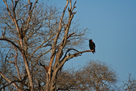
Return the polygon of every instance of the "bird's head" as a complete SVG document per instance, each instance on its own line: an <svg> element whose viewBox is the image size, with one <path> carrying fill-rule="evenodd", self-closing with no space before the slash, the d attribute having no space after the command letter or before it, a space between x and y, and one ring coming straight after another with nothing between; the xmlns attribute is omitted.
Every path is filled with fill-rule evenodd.
<svg viewBox="0 0 136 91"><path fill-rule="evenodd" d="M93 42L92 38L91 40L90 38L89 42Z"/></svg>

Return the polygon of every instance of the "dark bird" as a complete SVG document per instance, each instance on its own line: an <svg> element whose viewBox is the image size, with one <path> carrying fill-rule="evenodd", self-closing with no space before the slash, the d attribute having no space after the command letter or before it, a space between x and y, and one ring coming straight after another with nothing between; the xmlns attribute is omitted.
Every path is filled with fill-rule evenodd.
<svg viewBox="0 0 136 91"><path fill-rule="evenodd" d="M89 46L91 51L92 50L93 55L95 51L95 44L91 38L89 41Z"/></svg>

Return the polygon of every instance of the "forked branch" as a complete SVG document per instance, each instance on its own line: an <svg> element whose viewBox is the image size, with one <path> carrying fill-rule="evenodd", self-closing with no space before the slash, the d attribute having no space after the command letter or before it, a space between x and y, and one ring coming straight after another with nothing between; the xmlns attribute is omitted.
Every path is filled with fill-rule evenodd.
<svg viewBox="0 0 136 91"><path fill-rule="evenodd" d="M7 81L10 83L8 85L12 84L20 91L22 91L15 82L13 82L3 74L2 73L0 70L0 75Z"/></svg>
<svg viewBox="0 0 136 91"><path fill-rule="evenodd" d="M88 50L82 51L78 51L75 49L68 49L63 59L62 59L60 64L56 70L56 71L60 71L58 70L63 66L66 61L68 61L68 59L79 56L82 56L78 54L81 54L87 52L91 52L95 50ZM78 52L77 53L71 54L70 53L67 55L66 55L70 50L74 50Z"/></svg>

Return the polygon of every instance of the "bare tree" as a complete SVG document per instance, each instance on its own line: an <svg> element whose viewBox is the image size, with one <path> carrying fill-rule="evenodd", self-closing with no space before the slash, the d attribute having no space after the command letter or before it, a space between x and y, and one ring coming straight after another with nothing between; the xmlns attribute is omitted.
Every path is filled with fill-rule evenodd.
<svg viewBox="0 0 136 91"><path fill-rule="evenodd" d="M92 90L101 91L108 91L112 89L112 85L114 85L116 81L116 75L114 71L112 70L107 66L105 64L98 61L91 61L87 64L89 65L87 65L83 68L81 72L77 72L77 74L80 76L77 76L77 79L83 79L79 82L83 85L79 85L81 89L82 88L85 87Z"/></svg>
<svg viewBox="0 0 136 91"><path fill-rule="evenodd" d="M136 80L131 78L131 74L129 74L129 77L127 82L122 82L124 83L123 88L124 91L135 91L136 89Z"/></svg>
<svg viewBox="0 0 136 91"><path fill-rule="evenodd" d="M101 62L97 61L90 61L90 62L80 69L76 71L72 70L69 70L69 69L65 71L62 71L61 75L60 73L57 80L58 81L57 84L57 88L61 90L71 90L69 91L73 90L86 91L116 91L116 85L115 87L116 79L117 81L116 75L113 70L109 69L111 68Z"/></svg>
<svg viewBox="0 0 136 91"><path fill-rule="evenodd" d="M83 73L81 73L85 76L89 76L88 77L87 79L83 79L88 83L88 87L92 89L95 89L97 91L102 91L109 90L111 89L111 85L115 85L114 84L116 81L116 76L115 72L103 63L102 63L98 61L90 61L90 63L85 67L84 68Z"/></svg>
<svg viewBox="0 0 136 91"><path fill-rule="evenodd" d="M92 52L89 50L83 51L79 52L79 51L73 48L68 48L65 52L65 55L63 50L66 48L66 47L69 41L67 40L71 37L76 36L80 36L84 34L75 34L75 32L70 33L70 29L71 23L73 18L76 13L77 12L74 12L76 1L72 6L72 4L71 0L69 1L67 0L67 2L62 14L61 18L60 19L57 32L53 41L53 43L51 47L52 48L51 52L51 56L47 72L47 78L46 89L47 91L51 91L55 90L56 86L56 80L58 72L62 67L66 61L67 61L71 58L79 56L79 54L81 54L85 52ZM63 22L64 14L65 14L67 7L68 9L69 16L66 23L63 24ZM59 38L61 34L62 31L63 35L62 33L62 38L59 43ZM76 52L72 54L68 53L69 52L72 50ZM70 7L68 8L68 6L70 2ZM64 53L64 57L63 55Z"/></svg>
<svg viewBox="0 0 136 91"><path fill-rule="evenodd" d="M45 63L47 62L49 63L45 66L46 70L46 81L45 79L46 86L46 90L49 91L54 91L56 88L56 81L57 75L59 71L62 68L66 61L68 61L72 58L76 57L81 56L82 53L87 52L91 52L94 50L77 51L76 46L80 44L84 38L85 31L86 29L82 31L80 31L75 27L71 27L73 17L77 13L73 10L77 7L75 6L76 2L72 5L72 1L70 0L66 0L66 4L64 9L62 13L62 15L61 16L56 8L57 7L52 7L46 6L45 8L41 8L41 6L45 6L38 3L39 0L35 0L35 2L33 2L29 0L26 2L22 0L14 0L16 1L10 0L12 1L2 0L5 4L5 8L1 17L0 18L0 25L2 30L0 40L2 40L1 43L1 48L6 48L11 50L11 53L7 55L9 56L8 63L13 64L11 65L15 70L16 68L16 71L12 69L14 72L11 77L11 78L6 77L6 75L2 72L0 72L0 74L5 80L9 82L7 86L11 84L18 90L21 91L27 89L31 90L32 91L38 88L40 83L38 79L40 79L37 74L39 72L39 68L40 66L38 64L40 61ZM68 12L68 16L64 16L66 12ZM11 71L11 68L7 69ZM18 74L13 74L16 73Z"/></svg>

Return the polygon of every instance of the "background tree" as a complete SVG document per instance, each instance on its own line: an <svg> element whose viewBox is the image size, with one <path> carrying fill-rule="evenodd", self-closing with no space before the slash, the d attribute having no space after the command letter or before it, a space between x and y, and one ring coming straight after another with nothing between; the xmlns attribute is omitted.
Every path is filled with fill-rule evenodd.
<svg viewBox="0 0 136 91"><path fill-rule="evenodd" d="M91 89L93 89L97 91L101 91L110 90L111 86L115 84L116 80L116 76L115 72L103 63L102 63L98 61L90 61L90 63L85 67L84 68L82 71L83 78L84 77L86 77L86 79L83 79L83 82L85 82L89 85L86 85Z"/></svg>
<svg viewBox="0 0 136 91"><path fill-rule="evenodd" d="M131 74L129 74L128 81L126 82L123 81L124 85L123 86L123 90L126 91L135 91L136 89L136 80L131 78Z"/></svg>
<svg viewBox="0 0 136 91"><path fill-rule="evenodd" d="M115 84L117 79L115 72L109 67L105 64L99 61L91 61L83 67L82 66L81 70L73 71L69 70L69 71L67 70L63 72L60 74L59 75L57 80L58 88L62 90L71 90L69 91L73 90L90 91L90 90L93 91L114 91L116 88Z"/></svg>
<svg viewBox="0 0 136 91"><path fill-rule="evenodd" d="M66 5L61 16L60 14L56 7L49 6L46 4L45 8L40 8L45 5L38 2L40 0L36 0L33 2L29 0L27 2L22 0L14 0L16 1L10 0L3 0L5 7L2 11L0 19L1 36L0 38L1 46L0 44L1 49L7 49L4 51L10 51L7 55L8 65L9 63L11 67L6 68L8 71L8 73L0 72L1 77L5 79L9 84L5 85L8 86L11 84L18 90L21 91L26 89L30 89L31 91L35 90L40 89L40 83L42 83L46 84L46 90L49 91L55 90L56 86L56 81L57 75L59 71L63 66L65 62L74 57L80 56L82 53L87 52L91 52L90 50L82 51L78 51L76 48L77 45L81 44L84 39L85 30L80 31L76 26L71 27L73 17L77 13L73 10L77 7L75 7L76 1L72 6L72 4L71 0L67 1L66 0ZM46 80L39 82L41 78L40 77L41 75L41 77L45 76L39 69L40 65L38 65L39 62L46 63L48 69L46 71L46 76ZM64 16L66 12L68 12L68 16ZM40 75L38 76L39 73L41 73Z"/></svg>

